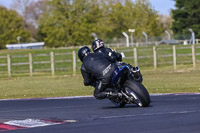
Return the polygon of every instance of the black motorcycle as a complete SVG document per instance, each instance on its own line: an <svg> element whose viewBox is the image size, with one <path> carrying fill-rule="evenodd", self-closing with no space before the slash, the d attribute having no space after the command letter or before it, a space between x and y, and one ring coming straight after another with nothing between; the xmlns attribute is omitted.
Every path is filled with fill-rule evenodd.
<svg viewBox="0 0 200 133"><path fill-rule="evenodd" d="M121 95L117 97L112 98L109 98L110 101L117 106L122 107L123 107L127 104L136 104L140 107L145 107L149 106L150 102L150 97L148 92L146 88L143 86L142 81L142 76L138 67L132 67L131 65L123 63L119 63L117 68L114 72L113 75L110 89L115 92L121 93ZM109 92L109 87L108 90Z"/></svg>

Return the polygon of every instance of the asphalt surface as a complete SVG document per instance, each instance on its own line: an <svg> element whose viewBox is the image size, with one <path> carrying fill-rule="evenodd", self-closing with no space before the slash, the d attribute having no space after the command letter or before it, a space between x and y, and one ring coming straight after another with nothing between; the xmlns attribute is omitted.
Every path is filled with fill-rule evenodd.
<svg viewBox="0 0 200 133"><path fill-rule="evenodd" d="M119 133L125 132L128 133L132 132L133 133L200 133L200 94L182 94L180 95L169 95L151 96L152 103L151 103L150 107L142 108L135 105L128 105L124 108L118 108L113 105L109 100L97 100L93 98L84 98L49 100L24 100L4 101L0 101L0 122L3 122L11 120L21 120L29 118L34 119L68 120L76 120L77 122L73 123L69 123L57 125L24 129L9 131L5 131L5 133L108 133L112 132Z"/></svg>

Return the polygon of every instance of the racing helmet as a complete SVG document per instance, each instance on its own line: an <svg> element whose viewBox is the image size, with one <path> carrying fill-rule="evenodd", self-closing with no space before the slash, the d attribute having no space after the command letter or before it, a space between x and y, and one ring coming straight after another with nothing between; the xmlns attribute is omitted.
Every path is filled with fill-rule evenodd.
<svg viewBox="0 0 200 133"><path fill-rule="evenodd" d="M98 40L94 40L92 44L92 48L93 52L95 52L100 48L104 48L104 42L100 39L96 39Z"/></svg>
<svg viewBox="0 0 200 133"><path fill-rule="evenodd" d="M78 56L81 61L82 62L83 62L83 58L89 54L90 52L91 54L91 50L86 46L85 46L81 48L80 48L78 52Z"/></svg>

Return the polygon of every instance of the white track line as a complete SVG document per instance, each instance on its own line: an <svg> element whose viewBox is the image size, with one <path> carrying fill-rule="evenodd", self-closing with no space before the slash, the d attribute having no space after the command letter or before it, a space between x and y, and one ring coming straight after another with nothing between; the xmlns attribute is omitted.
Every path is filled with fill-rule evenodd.
<svg viewBox="0 0 200 133"><path fill-rule="evenodd" d="M193 111L185 111L171 112L156 113L150 113L140 114L136 115L138 114L132 115L128 115L114 116L110 116L98 117L101 119L107 119L122 118L132 117L143 116L147 116L160 115L175 114L182 114L195 113L199 113L200 111L200 110L197 110Z"/></svg>
<svg viewBox="0 0 200 133"><path fill-rule="evenodd" d="M150 94L150 96L156 96L169 95L200 95L200 93L157 93L155 94Z"/></svg>
<svg viewBox="0 0 200 133"><path fill-rule="evenodd" d="M73 99L86 98L91 98L94 96L72 96L70 97L56 97L42 98L24 98L10 99L0 99L0 101L14 101L17 100L15 101L20 100L54 100L67 99Z"/></svg>
<svg viewBox="0 0 200 133"><path fill-rule="evenodd" d="M22 98L12 99L0 99L0 101L10 101L25 100L53 100L68 99L73 99L88 98L93 98L93 96L72 96L70 97L56 97L42 98L24 98L20 99ZM155 94L150 94L150 96L158 96L173 95L200 95L200 93L157 93Z"/></svg>

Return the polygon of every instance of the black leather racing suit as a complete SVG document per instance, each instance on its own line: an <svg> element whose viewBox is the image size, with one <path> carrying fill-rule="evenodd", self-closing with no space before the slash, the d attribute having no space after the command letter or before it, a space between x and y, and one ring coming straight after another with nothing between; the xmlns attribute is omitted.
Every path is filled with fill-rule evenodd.
<svg viewBox="0 0 200 133"><path fill-rule="evenodd" d="M81 67L81 72L84 79L84 85L86 86L90 85L94 87L95 87L94 94L94 95L97 99L101 99L106 98L107 94L107 93L103 91L107 88L111 81L113 73L116 68L116 64L111 62L111 61L106 58L101 55L103 54L96 52L98 53L90 53L88 56L84 57L82 66Z"/></svg>
<svg viewBox="0 0 200 133"><path fill-rule="evenodd" d="M121 62L122 60L122 55L121 54L114 51L109 48L100 48L96 51L94 52L97 53L101 53L104 57L113 62L117 62L115 61Z"/></svg>
<svg viewBox="0 0 200 133"><path fill-rule="evenodd" d="M101 53L104 57L112 62L117 63L117 65L120 65L121 63L118 62L122 62L122 56L121 54L114 51L109 48L100 48L95 52L97 53ZM134 67L129 64L123 63L121 64L125 64L130 66L129 67L133 70L134 77L134 80L140 83L142 83L143 79L142 75L139 69L139 67Z"/></svg>

